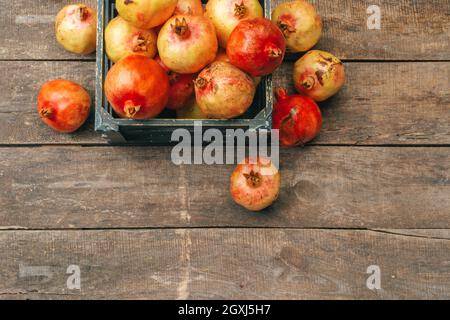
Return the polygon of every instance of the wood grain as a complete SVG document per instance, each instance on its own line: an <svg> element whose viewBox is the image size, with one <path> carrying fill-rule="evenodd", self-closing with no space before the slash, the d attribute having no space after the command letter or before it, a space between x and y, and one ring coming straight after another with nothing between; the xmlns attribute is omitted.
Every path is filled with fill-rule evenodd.
<svg viewBox="0 0 450 320"><path fill-rule="evenodd" d="M322 0L310 1L315 4L324 21L325 29L322 39L317 48L328 50L345 59L415 60L450 60L450 55L450 5L448 1L438 0L392 0L386 1L376 0L368 2L364 1L340 0L330 1ZM66 4L71 2L67 0L14 1L0 0L0 6L5 9L6 13L0 21L0 38L5 40L0 51L0 59L94 59L93 55L86 57L76 56L59 48L54 38L53 16ZM381 30L367 30L367 8L371 5L380 5L382 17ZM96 0L83 1L95 7ZM273 6L284 1L285 0L273 0Z"/></svg>
<svg viewBox="0 0 450 320"><path fill-rule="evenodd" d="M234 166L174 166L170 160L170 148L56 147L34 148L0 148L0 226L5 229L30 228L112 228L131 227L135 228L184 227L289 227L341 228L450 228L449 212L450 148L316 147L281 151L282 192L279 201L264 213L251 214L233 203L228 193L229 179Z"/></svg>
<svg viewBox="0 0 450 320"><path fill-rule="evenodd" d="M324 116L324 127L319 137L313 144L344 144L375 145L380 144L423 145L450 144L450 62L414 63L346 63L348 79L346 86L336 97L321 105ZM93 62L53 62L0 62L0 73L6 76L0 78L0 144L15 144L19 145L40 144L105 144L99 133L94 132L92 115L87 124L75 134L69 135L57 134L45 126L36 115L36 97L41 84L50 79L63 78L80 82L94 97L95 67ZM286 63L275 73L274 82L276 86L286 86L294 93L291 80L292 64Z"/></svg>
<svg viewBox="0 0 450 320"><path fill-rule="evenodd" d="M342 0L338 1L316 0L311 2L315 5L324 22L324 34L316 48L332 52L339 57L346 59L401 60L450 60L450 3L442 0L378 0L364 1ZM376 5L380 7L382 20L380 30L369 30L367 26L368 15L367 10L370 5ZM273 0L274 5L286 1L282 0Z"/></svg>
<svg viewBox="0 0 450 320"><path fill-rule="evenodd" d="M144 299L368 299L448 299L450 295L450 242L446 239L433 239L390 234L372 231L349 231L258 229L201 229L191 230L182 229L178 230L158 230L74 231L0 232L0 299L52 299L113 298ZM66 285L67 277L66 270L69 265L79 265L81 273L81 290L69 290ZM377 265L381 270L381 290L372 291L366 287L367 267ZM38 277L19 272L19 264L22 268L33 266L47 266L49 275Z"/></svg>

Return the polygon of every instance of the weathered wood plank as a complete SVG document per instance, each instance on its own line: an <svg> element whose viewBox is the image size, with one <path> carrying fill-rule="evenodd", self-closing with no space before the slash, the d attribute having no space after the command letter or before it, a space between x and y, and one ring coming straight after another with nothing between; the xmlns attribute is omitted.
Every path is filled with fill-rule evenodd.
<svg viewBox="0 0 450 320"><path fill-rule="evenodd" d="M76 231L0 232L0 298L11 299L40 298L76 299L87 298L208 299L412 299L448 299L450 295L450 242L446 239L432 239L389 234L371 231L251 229L179 229L181 230L113 231ZM369 290L366 285L367 267L377 265L381 270L381 290ZM77 265L80 269L81 290L69 290L66 285L69 275L65 273L69 265ZM43 276L33 276L33 270L47 273ZM28 268L41 266L40 270Z"/></svg>
<svg viewBox="0 0 450 320"><path fill-rule="evenodd" d="M75 60L81 59L86 60L91 60L95 59L95 54L84 56L73 54L66 51L59 46L55 38L54 23L54 19L56 15L65 5L74 3L73 1L67 0L56 0L14 1L0 0L3 16L0 22L0 37L3 41L0 51L0 59L12 60L23 59L29 59L52 60L54 59ZM86 0L82 2L96 8L97 0Z"/></svg>
<svg viewBox="0 0 450 320"><path fill-rule="evenodd" d="M369 2L346 0L333 1L313 0L324 20L325 29L323 37L317 48L328 50L345 59L365 59L450 60L450 22L448 18L450 11L450 5L448 1L438 0L393 0L385 1L377 0ZM66 0L12 1L0 0L0 6L6 10L4 17L0 22L0 38L4 40L0 53L0 59L91 59L95 56L81 57L66 52L59 48L54 38L53 18L62 6L71 2ZM367 30L367 9L370 5L380 5L382 17L381 30ZM95 0L83 1L95 6ZM273 0L274 5L285 0Z"/></svg>
<svg viewBox="0 0 450 320"><path fill-rule="evenodd" d="M338 1L316 0L311 0L316 6L324 21L324 34L317 48L329 51L342 58L349 59L413 60L450 60L450 2L440 0L383 0L365 1L343 0ZM380 30L369 30L367 26L368 15L367 10L370 5L378 5L381 10L382 21ZM273 0L274 5L285 0Z"/></svg>
<svg viewBox="0 0 450 320"><path fill-rule="evenodd" d="M450 144L450 62L424 63L347 63L348 82L342 92L327 103L321 104L324 115L324 127L320 136L313 144L359 144L363 145L384 144ZM58 78L66 78L79 82L88 89L93 97L95 78L95 65L90 62L0 62L0 73L4 75L0 80L0 144L94 144L105 143L99 134L94 132L92 116L89 122L78 132L72 135L57 134L42 124L36 113L36 95L42 83L49 79ZM286 63L275 73L275 85L288 86L293 93L291 74L292 64Z"/></svg>
<svg viewBox="0 0 450 320"><path fill-rule="evenodd" d="M176 166L170 161L170 148L54 147L34 148L0 148L0 222L1 228L103 228L134 227L179 227L232 226L342 228L450 228L449 210L450 148L314 147L284 150L281 154L282 188L280 200L263 214L251 214L235 205L228 194L229 178L234 166Z"/></svg>

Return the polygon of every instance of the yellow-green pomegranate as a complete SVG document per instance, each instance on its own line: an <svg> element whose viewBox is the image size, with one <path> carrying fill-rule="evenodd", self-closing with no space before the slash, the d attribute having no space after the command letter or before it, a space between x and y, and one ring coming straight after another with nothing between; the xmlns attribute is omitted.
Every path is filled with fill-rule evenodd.
<svg viewBox="0 0 450 320"><path fill-rule="evenodd" d="M193 15L203 15L204 11L203 6L201 0L178 0L178 3L175 10L174 15L190 14Z"/></svg>
<svg viewBox="0 0 450 320"><path fill-rule="evenodd" d="M96 26L97 24L96 11L88 6L82 4L66 5L56 16L55 26L56 38L59 44L67 50L74 53L86 55L96 51Z"/></svg>
<svg viewBox="0 0 450 320"><path fill-rule="evenodd" d="M321 18L320 17L313 6L304 0L296 0L289 2L283 3L277 6L272 15L272 20L282 31L286 39L288 51L293 52L305 52L315 46L320 39L323 27Z"/></svg>
<svg viewBox="0 0 450 320"><path fill-rule="evenodd" d="M253 102L256 90L256 86L253 79L244 72L227 62L214 62L200 73L198 77L195 81L195 88L196 98L200 108L207 117L213 119L229 119L237 117L245 113Z"/></svg>
<svg viewBox="0 0 450 320"><path fill-rule="evenodd" d="M334 95L342 88L345 83L345 72L343 64L338 58L328 52L317 50L311 50L295 63L294 70L294 80L295 86L298 92L311 98L319 102L326 100Z"/></svg>
<svg viewBox="0 0 450 320"><path fill-rule="evenodd" d="M206 66L214 61L218 50L217 38L213 24L205 16L183 15L177 15L168 20L161 29L158 36L157 44L159 55L162 61L167 68L175 72L182 74L191 74L199 72Z"/></svg>
<svg viewBox="0 0 450 320"><path fill-rule="evenodd" d="M108 56L114 63L126 56L132 54L141 54L153 58L156 54L157 50L156 46L157 36L155 31L151 29L147 30L134 27L119 16L109 22L109 23L105 30L105 48Z"/></svg>
<svg viewBox="0 0 450 320"><path fill-rule="evenodd" d="M178 0L116 0L116 8L120 16L127 21L136 27L144 29L148 29L153 28L162 24L173 14Z"/></svg>

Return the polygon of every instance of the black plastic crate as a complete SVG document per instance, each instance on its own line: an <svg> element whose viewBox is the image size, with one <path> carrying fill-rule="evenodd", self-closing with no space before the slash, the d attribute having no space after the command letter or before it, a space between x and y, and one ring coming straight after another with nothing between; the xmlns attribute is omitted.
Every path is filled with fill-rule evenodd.
<svg viewBox="0 0 450 320"><path fill-rule="evenodd" d="M98 0L97 54L96 61L96 97L95 128L110 144L135 144L158 145L170 145L172 133L175 129L183 128L193 132L194 128L194 122L200 120L180 120L175 118L174 114L168 111L163 112L158 118L147 120L135 120L119 118L114 112L111 106L106 99L103 88L104 80L108 71L112 64L106 55L104 44L104 30L109 21L117 15L114 6L115 0ZM203 130L214 128L224 132L228 129L261 130L270 131L272 127L273 93L272 77L268 76L263 78L259 86L253 103L246 114L238 118L229 120L201 120ZM271 12L271 0L260 1L263 6L266 18L270 18Z"/></svg>

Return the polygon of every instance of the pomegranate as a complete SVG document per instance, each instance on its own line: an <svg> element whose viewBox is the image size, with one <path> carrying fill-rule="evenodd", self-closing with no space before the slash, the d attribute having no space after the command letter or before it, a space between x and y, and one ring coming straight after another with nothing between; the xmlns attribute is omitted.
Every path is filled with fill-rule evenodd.
<svg viewBox="0 0 450 320"><path fill-rule="evenodd" d="M219 119L229 119L237 117L245 113L252 104L256 90L256 86L252 78L242 71L230 64L225 62L214 62L200 73L198 77L195 81L195 91L197 101L202 111L208 118Z"/></svg>
<svg viewBox="0 0 450 320"><path fill-rule="evenodd" d="M76 83L66 80L54 80L45 83L41 88L38 97L38 112L43 122L58 132L67 133L72 133L79 129L85 122L89 116L91 100L89 95L85 89Z"/></svg>
<svg viewBox="0 0 450 320"><path fill-rule="evenodd" d="M160 57L163 62L170 70L183 74L191 74L199 72L207 65L214 61L217 53L218 47L217 39L214 27L210 21L205 16L181 15L177 15L168 20L159 33L157 44Z"/></svg>
<svg viewBox="0 0 450 320"><path fill-rule="evenodd" d="M343 64L340 60L333 55L327 52L316 50L311 50L295 63L294 70L294 81L296 89L302 94L306 95L319 102L324 101L336 94L341 89L345 83L345 72Z"/></svg>
<svg viewBox="0 0 450 320"><path fill-rule="evenodd" d="M226 49L229 36L241 20L245 19L262 18L264 13L261 5L258 0L209 0L206 6L206 16L208 16L215 26L220 46Z"/></svg>
<svg viewBox="0 0 450 320"><path fill-rule="evenodd" d="M169 80L167 74L159 64L153 60L143 55L130 55L116 62L109 71L104 84L105 94L108 100L117 114L121 117L133 119L148 119L156 117L164 108L168 100L169 86Z"/></svg>
<svg viewBox="0 0 450 320"><path fill-rule="evenodd" d="M275 93L278 100L274 107L273 122L273 129L280 129L280 144L284 146L294 146L303 145L312 140L319 134L322 126L322 117L320 109L314 100L308 97L298 95L288 96L287 91L283 88L278 88Z"/></svg>
<svg viewBox="0 0 450 320"><path fill-rule="evenodd" d="M230 60L227 55L225 51L219 50L219 51L216 57L215 61L219 61L226 62L230 63ZM261 77L253 77L256 87L257 86L261 83L262 79Z"/></svg>
<svg viewBox="0 0 450 320"><path fill-rule="evenodd" d="M75 4L73 5L67 5L57 13L55 24L56 38L59 44L67 50L74 53L86 55L96 51L96 32L97 24L96 11L88 6L81 4Z"/></svg>
<svg viewBox="0 0 450 320"><path fill-rule="evenodd" d="M156 47L157 35L153 30L145 30L134 27L119 16L109 22L109 23L105 30L105 47L108 57L114 62L116 62L127 55L134 54L142 54L151 58L155 57L157 49Z"/></svg>
<svg viewBox="0 0 450 320"><path fill-rule="evenodd" d="M228 41L227 54L232 64L247 72L253 77L264 76L270 74L281 65L285 55L286 49L286 43L283 35L276 25L269 20L262 18L248 19L241 21L231 34Z"/></svg>
<svg viewBox="0 0 450 320"><path fill-rule="evenodd" d="M251 211L260 211L272 205L277 199L279 195L281 183L281 177L278 170L269 159L260 157L253 161L247 158L239 164L231 176L231 183L230 190L232 197L236 203Z"/></svg>
<svg viewBox="0 0 450 320"><path fill-rule="evenodd" d="M177 117L177 119L199 119L199 120L203 119L207 119L207 117L201 110L195 98L192 98L183 109L180 109L176 111Z"/></svg>
<svg viewBox="0 0 450 320"><path fill-rule="evenodd" d="M169 92L169 99L167 105L168 109L176 110L181 109L186 105L190 98L192 98L194 94L194 82L195 76L191 74L184 74L184 75L172 72L171 72L169 76L170 87Z"/></svg>
<svg viewBox="0 0 450 320"><path fill-rule="evenodd" d="M175 9L174 15L198 15L203 16L204 12L203 6L201 0L178 0L178 3Z"/></svg>
<svg viewBox="0 0 450 320"><path fill-rule="evenodd" d="M283 3L278 5L272 14L272 20L282 31L286 39L288 51L293 52L301 52L308 51L317 44L321 36L323 27L321 18L317 13L314 6L303 0L297 0L289 2Z"/></svg>
<svg viewBox="0 0 450 320"><path fill-rule="evenodd" d="M164 23L173 13L177 4L178 0L116 0L116 8L120 16L134 26L143 29L148 29L156 27Z"/></svg>

